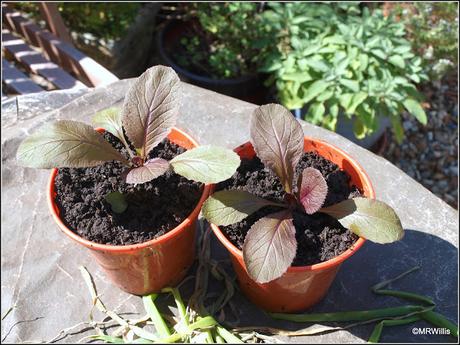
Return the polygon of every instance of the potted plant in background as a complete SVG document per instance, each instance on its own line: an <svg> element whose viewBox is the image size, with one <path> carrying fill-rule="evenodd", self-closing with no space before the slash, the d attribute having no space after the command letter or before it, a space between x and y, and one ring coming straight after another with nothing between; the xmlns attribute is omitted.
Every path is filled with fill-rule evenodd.
<svg viewBox="0 0 460 345"><path fill-rule="evenodd" d="M413 48L419 55L423 57L423 66L425 71L430 77L430 79L436 81L441 79L451 72L453 79L457 80L456 69L458 62L458 4L454 2L427 2L395 3L387 2L384 7L384 13L393 15L400 21L405 24L408 38L411 43Z"/></svg>
<svg viewBox="0 0 460 345"><path fill-rule="evenodd" d="M295 3L268 3L269 10L264 11L262 16L268 35L275 37L279 43L275 45L267 41L264 53L264 63L260 70L270 74L266 83L276 86L276 98L289 109L301 114L306 121L331 129L368 148L376 142L384 130L387 123L391 123L394 134L399 142L404 137L400 119L402 112L406 110L417 118L420 122L425 124L427 120L426 115L420 104L421 95L417 90L415 84L428 78L422 69L422 59L413 53L410 42L406 40L404 24L396 21L392 16L384 17L380 9L376 9L371 13L365 5L362 9L354 4L341 3L329 4Z"/></svg>
<svg viewBox="0 0 460 345"><path fill-rule="evenodd" d="M356 161L338 148L315 139L304 137L301 126L286 108L276 104L269 104L257 108L252 115L250 130L251 142L241 146L235 150L243 159L240 167L232 178L217 185L216 190L203 205L203 215L212 225L213 231L228 250L242 290L252 301L266 310L291 312L306 309L319 301L326 293L343 261L359 249L366 239L379 243L389 243L401 239L404 233L399 218L390 206L375 199L374 191L366 174Z"/></svg>
<svg viewBox="0 0 460 345"><path fill-rule="evenodd" d="M190 136L173 127L180 110L180 80L170 67L156 66L149 69L136 80L128 91L121 111L110 109L96 115L93 122L101 128L96 130L86 124L76 121L64 120L47 124L23 141L17 150L17 159L22 166L37 168L53 168L48 189L48 201L53 217L62 231L78 243L88 248L116 285L128 292L140 295L160 291L163 287L175 285L184 277L194 258L195 225L202 204L208 195L209 187L206 183L215 183L231 177L240 163L239 158L233 151L214 146L199 146Z"/></svg>
<svg viewBox="0 0 460 345"><path fill-rule="evenodd" d="M263 86L260 82L257 70L259 50L256 43L261 34L260 17L259 13L262 9L262 3L241 2L211 3L183 3L174 10L174 15L180 19L166 21L157 36L158 51L161 59L175 70L182 79L196 85L221 93L257 103L264 102Z"/></svg>

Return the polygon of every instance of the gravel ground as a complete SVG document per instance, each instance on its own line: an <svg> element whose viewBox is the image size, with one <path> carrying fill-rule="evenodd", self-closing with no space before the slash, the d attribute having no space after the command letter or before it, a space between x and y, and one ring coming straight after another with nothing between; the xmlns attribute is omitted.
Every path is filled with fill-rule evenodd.
<svg viewBox="0 0 460 345"><path fill-rule="evenodd" d="M458 90L457 79L454 82L428 86L423 90L427 98L427 104L428 125L422 126L414 117L404 114L403 121L406 137L402 144L398 144L389 132L389 143L383 156L435 194L452 206L458 209Z"/></svg>

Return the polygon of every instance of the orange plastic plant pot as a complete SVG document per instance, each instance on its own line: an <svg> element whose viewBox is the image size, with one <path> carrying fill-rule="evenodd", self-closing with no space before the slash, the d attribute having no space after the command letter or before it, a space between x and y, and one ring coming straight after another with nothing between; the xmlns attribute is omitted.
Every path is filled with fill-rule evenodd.
<svg viewBox="0 0 460 345"><path fill-rule="evenodd" d="M175 286L184 278L194 259L195 253L195 242L196 222L202 205L208 196L210 189L210 185L205 185L200 199L191 214L176 227L167 233L155 239L139 244L118 246L98 244L87 240L79 236L65 225L59 215L59 210L55 202L55 178L59 169L53 169L49 182L48 191L48 204L53 217L59 227L65 234L78 243L88 248L97 261L115 285L127 292L138 295L143 295L156 292L167 286ZM187 149L193 148L199 145L191 137L178 129L173 128L168 136L169 140L178 145ZM104 129L98 128L97 130L102 133Z"/></svg>
<svg viewBox="0 0 460 345"><path fill-rule="evenodd" d="M216 225L211 225L213 231L220 241L229 251L234 269L236 273L241 289L252 302L264 309L271 312L295 312L307 309L317 303L325 296L335 277L342 263L357 251L365 242L365 238L360 238L347 250L337 257L321 263L308 266L291 266L283 276L270 282L262 284L255 282L248 274L241 251L231 243ZM370 181L363 169L356 161L343 151L325 142L316 139L304 137L304 151L315 151L320 155L332 161L351 176L351 183L358 187L367 198L375 198L374 190ZM255 154L252 144L248 142L235 149L241 158L253 158Z"/></svg>

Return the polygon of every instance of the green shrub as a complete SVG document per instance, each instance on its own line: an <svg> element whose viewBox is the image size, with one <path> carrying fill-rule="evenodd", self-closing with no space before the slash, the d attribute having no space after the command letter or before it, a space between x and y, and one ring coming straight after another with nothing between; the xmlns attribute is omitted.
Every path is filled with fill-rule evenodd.
<svg viewBox="0 0 460 345"><path fill-rule="evenodd" d="M458 63L458 2L414 2L407 4L395 4L392 12L399 17L406 26L409 38L413 46L424 58L424 67L432 79L440 79L449 71L457 67Z"/></svg>
<svg viewBox="0 0 460 345"><path fill-rule="evenodd" d="M372 133L377 129L379 116L386 116L390 118L397 139L402 141L403 131L400 119L403 111L407 110L421 122L426 123L426 115L419 102L421 97L414 84L428 79L422 70L422 59L414 54L409 41L404 38L406 34L404 24L396 21L392 16L385 17L379 8L371 13L366 6L362 10L356 4L350 3L318 4L306 3L269 3L270 10L263 13L264 27L267 33L263 66L260 70L271 74L267 82L276 86L278 99L289 109L309 107L304 119L335 131L339 112L350 118L354 115L354 132L357 138L362 138ZM276 36L277 45L268 42Z"/></svg>
<svg viewBox="0 0 460 345"><path fill-rule="evenodd" d="M115 40L121 37L129 26L134 20L141 5L140 3L121 3L99 2L57 2L58 8L66 26L69 30L79 34L86 33L92 34L96 39ZM27 2L20 2L12 4L19 10L30 15L36 19L40 18L40 14L37 3Z"/></svg>
<svg viewBox="0 0 460 345"><path fill-rule="evenodd" d="M181 66L197 70L215 78L233 78L254 73L256 69L258 50L254 47L254 43L260 35L261 29L259 22L258 3L245 2L205 3L190 3L185 7L189 14L185 19L198 21L198 25L192 25L193 35L182 37L181 42L185 52L182 56L176 56L176 59Z"/></svg>

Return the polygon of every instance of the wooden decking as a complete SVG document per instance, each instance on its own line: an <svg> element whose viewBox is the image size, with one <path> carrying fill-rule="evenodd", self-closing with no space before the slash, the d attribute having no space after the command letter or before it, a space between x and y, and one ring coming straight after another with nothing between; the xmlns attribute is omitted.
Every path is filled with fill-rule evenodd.
<svg viewBox="0 0 460 345"><path fill-rule="evenodd" d="M79 51L68 42L68 38L64 40L38 25L7 5L2 3L2 17L3 21L2 32L2 83L5 88L1 94L10 92L22 94L44 91L43 87L38 85L27 74L39 76L50 84L52 89L67 89L91 87L106 85L118 80L116 76L92 59Z"/></svg>

